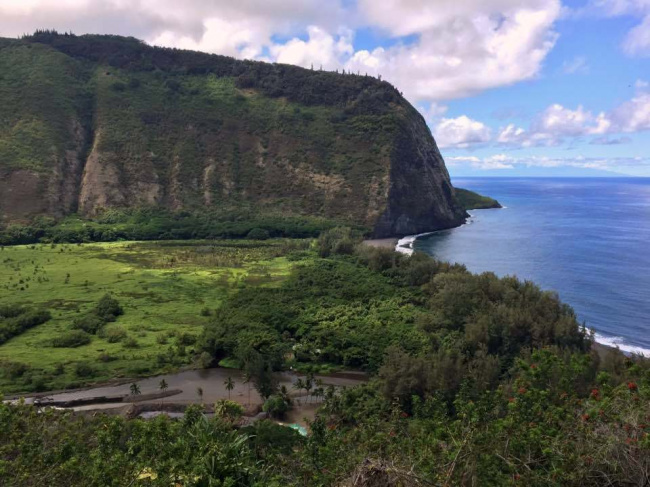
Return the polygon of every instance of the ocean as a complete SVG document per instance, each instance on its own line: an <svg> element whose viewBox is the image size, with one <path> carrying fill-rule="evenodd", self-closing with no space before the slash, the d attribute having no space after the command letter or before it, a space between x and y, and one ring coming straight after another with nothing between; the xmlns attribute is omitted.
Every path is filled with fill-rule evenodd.
<svg viewBox="0 0 650 487"><path fill-rule="evenodd" d="M618 347L622 350L650 355L650 178L453 178L453 186L469 189L497 199L506 208L471 211L471 219L461 227L401 241L401 243L445 261L462 263L472 272L493 271L499 276L512 275L537 283L544 289L557 291L562 300L574 307L580 320L596 331L596 341Z"/></svg>

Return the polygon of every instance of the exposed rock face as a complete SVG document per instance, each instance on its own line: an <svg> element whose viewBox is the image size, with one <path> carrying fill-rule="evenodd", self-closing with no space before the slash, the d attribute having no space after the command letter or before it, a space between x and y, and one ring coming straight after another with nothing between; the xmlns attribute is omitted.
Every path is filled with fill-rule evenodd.
<svg viewBox="0 0 650 487"><path fill-rule="evenodd" d="M379 238L384 237L409 235L453 227L462 223L467 215L465 211L457 205L447 169L435 142L423 118L418 114L409 117L401 133L396 137L391 160L389 193L386 202L386 208L375 224L375 237Z"/></svg>
<svg viewBox="0 0 650 487"><path fill-rule="evenodd" d="M0 216L7 221L24 221L39 215L61 216L75 212L92 217L106 208L159 205L174 210L246 205L281 214L309 214L372 227L376 237L406 235L456 226L464 221L465 213L456 200L443 159L423 118L392 86L368 77L310 71L293 67L242 62L223 57L150 48L125 38L51 38L37 42L0 40L0 68L10 66L13 79L0 78L0 98L12 101L0 106ZM32 102L45 89L43 104ZM200 68L200 74L182 72Z"/></svg>

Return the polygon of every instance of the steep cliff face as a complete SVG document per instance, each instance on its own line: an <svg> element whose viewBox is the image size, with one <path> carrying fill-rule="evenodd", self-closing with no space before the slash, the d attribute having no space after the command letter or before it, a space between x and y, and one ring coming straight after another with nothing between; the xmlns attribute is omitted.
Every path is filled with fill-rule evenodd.
<svg viewBox="0 0 650 487"><path fill-rule="evenodd" d="M247 205L277 214L322 216L372 227L376 236L403 235L459 225L466 215L458 204L440 153L422 117L391 85L368 77L321 72L288 66L238 61L220 56L148 47L134 40L116 37L39 35L23 41L0 40L0 182L0 212L5 220L20 221L39 215L60 216L75 212L92 217L106 208L160 205L174 210Z"/></svg>

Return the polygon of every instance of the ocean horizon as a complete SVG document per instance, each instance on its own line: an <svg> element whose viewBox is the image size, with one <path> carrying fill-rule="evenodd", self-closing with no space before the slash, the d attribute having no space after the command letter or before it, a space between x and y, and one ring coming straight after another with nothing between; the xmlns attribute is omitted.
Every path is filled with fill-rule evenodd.
<svg viewBox="0 0 650 487"><path fill-rule="evenodd" d="M617 347L626 352L650 355L650 178L580 178L465 177L452 179L454 186L472 190L499 200L504 209L473 210L467 224L457 228L401 239L400 244L431 255L441 260L463 264L472 272L493 272L500 276L512 275L535 282L544 289L557 292L562 300L574 308L579 320L595 331L597 343Z"/></svg>

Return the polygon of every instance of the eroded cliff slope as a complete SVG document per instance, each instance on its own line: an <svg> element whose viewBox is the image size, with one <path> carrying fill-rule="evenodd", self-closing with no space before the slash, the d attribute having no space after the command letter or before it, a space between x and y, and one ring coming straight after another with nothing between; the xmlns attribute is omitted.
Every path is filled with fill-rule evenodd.
<svg viewBox="0 0 650 487"><path fill-rule="evenodd" d="M390 84L359 74L341 74L254 62L201 53L148 47L137 40L111 36L73 36L40 33L22 40L0 40L0 213L5 221L24 221L38 215L63 216L74 212L92 217L106 208L155 205L176 210L234 206L244 203L262 211L293 215L316 215L372 227L376 236L410 234L458 225L466 216L455 197L444 162L422 117Z"/></svg>

